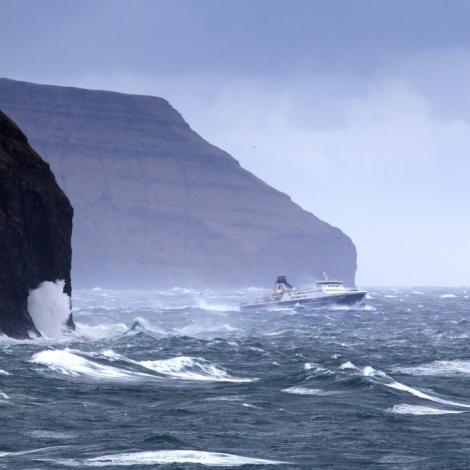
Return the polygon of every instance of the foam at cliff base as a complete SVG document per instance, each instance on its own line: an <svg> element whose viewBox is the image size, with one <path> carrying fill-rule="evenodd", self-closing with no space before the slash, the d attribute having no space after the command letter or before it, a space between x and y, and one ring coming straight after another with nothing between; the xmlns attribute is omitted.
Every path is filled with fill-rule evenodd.
<svg viewBox="0 0 470 470"><path fill-rule="evenodd" d="M285 464L288 462L246 457L230 454L191 450L160 450L158 451L149 451L108 455L87 459L83 461L71 460L62 460L54 462L64 465L100 467L111 466L153 465L178 464L196 464L208 466L230 467L234 467L246 465L272 465Z"/></svg>
<svg viewBox="0 0 470 470"><path fill-rule="evenodd" d="M50 338L56 338L61 336L65 325L70 315L70 298L64 291L65 282L60 279L55 282L47 281L41 283L37 288L30 291L27 302L28 311L38 331L44 336Z"/></svg>

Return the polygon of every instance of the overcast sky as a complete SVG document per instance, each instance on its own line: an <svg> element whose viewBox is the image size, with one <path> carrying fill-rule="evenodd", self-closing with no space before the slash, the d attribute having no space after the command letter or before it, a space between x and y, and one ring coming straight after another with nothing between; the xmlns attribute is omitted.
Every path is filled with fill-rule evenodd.
<svg viewBox="0 0 470 470"><path fill-rule="evenodd" d="M358 248L358 285L470 285L470 1L398 0L341 1L289 0L148 0L72 1L0 0L0 76L30 81L158 95L167 99L180 111L192 127L206 139L231 153L242 165L273 186L289 194L294 201L350 235Z"/></svg>

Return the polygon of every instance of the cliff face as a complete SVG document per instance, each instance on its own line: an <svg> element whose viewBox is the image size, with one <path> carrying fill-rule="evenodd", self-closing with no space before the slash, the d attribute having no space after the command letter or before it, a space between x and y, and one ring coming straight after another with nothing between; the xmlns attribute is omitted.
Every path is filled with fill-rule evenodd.
<svg viewBox="0 0 470 470"><path fill-rule="evenodd" d="M164 286L270 285L277 274L285 273L296 283L325 273L353 284L356 267L355 245L340 230L325 223L292 202L289 197L269 186L242 168L231 156L202 139L165 100L160 98L35 84L0 79L0 104L22 127L35 148L46 158L75 208L74 245L74 282L87 286L143 287Z"/></svg>
<svg viewBox="0 0 470 470"><path fill-rule="evenodd" d="M0 333L19 338L27 338L30 331L37 332L27 309L27 298L30 290L37 288L42 281L55 281L60 279L65 281L64 291L70 296L71 290L70 270L71 266L71 239L73 210L68 200L57 184L48 164L32 149L23 133L6 115L0 112ZM73 326L73 318L69 317L69 326Z"/></svg>

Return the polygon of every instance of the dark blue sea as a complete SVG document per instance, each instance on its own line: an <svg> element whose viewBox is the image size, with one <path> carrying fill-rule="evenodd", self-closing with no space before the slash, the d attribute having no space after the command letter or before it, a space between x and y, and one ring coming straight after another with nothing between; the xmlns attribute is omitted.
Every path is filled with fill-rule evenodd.
<svg viewBox="0 0 470 470"><path fill-rule="evenodd" d="M470 469L470 289L370 289L365 305L355 309L283 310L260 313L239 313L238 302L260 294L256 289L232 292L197 291L178 289L163 291L117 291L99 289L75 291L73 302L77 331L55 340L39 339L27 341L0 339L0 469L126 468L198 469L235 467L265 469Z"/></svg>

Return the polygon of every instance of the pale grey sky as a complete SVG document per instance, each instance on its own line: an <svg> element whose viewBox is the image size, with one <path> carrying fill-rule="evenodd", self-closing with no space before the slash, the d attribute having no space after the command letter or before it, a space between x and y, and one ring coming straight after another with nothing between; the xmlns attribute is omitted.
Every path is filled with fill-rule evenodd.
<svg viewBox="0 0 470 470"><path fill-rule="evenodd" d="M374 285L470 285L470 182L470 1L332 0L251 0L133 1L0 0L2 23L0 31L0 76L31 81L159 95L169 100L201 136L231 153L241 164L272 185L288 193L297 203L350 234L358 249L358 284Z"/></svg>

